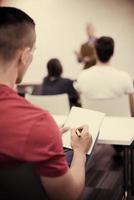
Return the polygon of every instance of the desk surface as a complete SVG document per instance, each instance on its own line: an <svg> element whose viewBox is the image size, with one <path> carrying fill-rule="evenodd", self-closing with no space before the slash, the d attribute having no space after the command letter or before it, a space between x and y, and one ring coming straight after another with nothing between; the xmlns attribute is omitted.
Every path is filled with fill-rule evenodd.
<svg viewBox="0 0 134 200"><path fill-rule="evenodd" d="M130 117L105 117L100 130L99 140L98 141L99 143L110 144L128 145L129 145L133 142L134 138L134 118Z"/></svg>
<svg viewBox="0 0 134 200"><path fill-rule="evenodd" d="M108 144L126 145L130 145L134 140L134 118L130 117L105 117L104 121L103 121L101 129L100 128L100 133L98 141L99 143ZM55 120L59 126L63 125L65 121L67 116L63 115L53 115L53 116Z"/></svg>

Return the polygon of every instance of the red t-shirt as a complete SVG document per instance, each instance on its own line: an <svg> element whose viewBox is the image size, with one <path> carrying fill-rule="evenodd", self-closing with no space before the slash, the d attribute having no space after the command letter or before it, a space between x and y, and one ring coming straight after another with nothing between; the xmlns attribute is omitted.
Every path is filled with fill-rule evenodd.
<svg viewBox="0 0 134 200"><path fill-rule="evenodd" d="M7 86L3 85L0 85L0 165L5 164L14 164L19 161L20 162L28 161L35 164L38 173L43 176L54 177L60 176L67 172L68 168L63 149L62 144L61 135L57 126L54 120L48 112L37 107L33 105L22 97L18 96L17 93Z"/></svg>

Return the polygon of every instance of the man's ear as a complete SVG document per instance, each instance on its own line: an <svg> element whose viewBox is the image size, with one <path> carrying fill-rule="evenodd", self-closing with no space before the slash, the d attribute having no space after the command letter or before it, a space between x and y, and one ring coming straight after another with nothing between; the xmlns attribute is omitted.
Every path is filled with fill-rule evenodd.
<svg viewBox="0 0 134 200"><path fill-rule="evenodd" d="M21 51L20 56L20 60L19 60L22 65L25 66L29 65L29 60L31 52L31 51L30 47L27 47Z"/></svg>

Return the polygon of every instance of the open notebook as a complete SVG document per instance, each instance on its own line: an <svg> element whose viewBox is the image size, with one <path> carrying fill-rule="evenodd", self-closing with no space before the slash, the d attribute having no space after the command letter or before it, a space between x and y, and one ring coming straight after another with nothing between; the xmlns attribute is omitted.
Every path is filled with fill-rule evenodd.
<svg viewBox="0 0 134 200"><path fill-rule="evenodd" d="M72 128L77 128L81 126L82 125L88 124L89 128L89 132L91 133L93 141L91 146L88 152L88 155L90 155L92 150L94 146L99 133L100 128L104 118L105 114L100 112L95 111L87 109L75 107L72 107L72 108L65 122L64 126L68 126ZM71 148L70 133L70 131L69 131L63 134L63 145L64 147Z"/></svg>

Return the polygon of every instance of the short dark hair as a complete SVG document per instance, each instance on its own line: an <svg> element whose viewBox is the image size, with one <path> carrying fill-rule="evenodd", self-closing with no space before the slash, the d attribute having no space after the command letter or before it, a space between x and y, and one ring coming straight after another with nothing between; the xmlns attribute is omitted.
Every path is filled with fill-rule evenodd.
<svg viewBox="0 0 134 200"><path fill-rule="evenodd" d="M47 64L48 76L49 77L60 77L62 73L63 69L60 61L56 58L53 58L49 60Z"/></svg>
<svg viewBox="0 0 134 200"><path fill-rule="evenodd" d="M8 61L12 60L15 56L18 50L26 46L32 47L34 43L35 39L34 37L31 37L32 31L35 27L35 24L32 18L26 14L26 13L19 9L12 7L0 7L0 59L3 59L3 61Z"/></svg>
<svg viewBox="0 0 134 200"><path fill-rule="evenodd" d="M98 58L101 62L105 62L104 63L109 61L114 52L114 42L113 38L104 36L102 37L101 37L97 39L96 38L95 45L96 53L98 57Z"/></svg>

